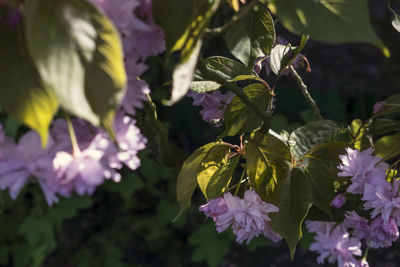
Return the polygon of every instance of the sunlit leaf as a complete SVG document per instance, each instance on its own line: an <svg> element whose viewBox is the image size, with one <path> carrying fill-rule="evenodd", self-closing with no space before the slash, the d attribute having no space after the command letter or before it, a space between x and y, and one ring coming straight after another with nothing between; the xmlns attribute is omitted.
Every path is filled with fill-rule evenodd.
<svg viewBox="0 0 400 267"><path fill-rule="evenodd" d="M49 126L55 113L58 109L58 102L53 94L43 83L36 68L35 67L25 45L24 33L21 27L15 30L4 29L0 27L1 37L0 48L2 55L0 65L0 70L2 74L2 88L0 91L0 106L7 112L38 132L41 138L42 145L46 145Z"/></svg>
<svg viewBox="0 0 400 267"><path fill-rule="evenodd" d="M93 6L86 1L72 0L33 0L25 3L24 12L28 49L38 69L44 83L52 90L64 109L97 125L103 120L110 121L112 117L112 110L117 106L124 88L126 79L123 62L122 49L118 35L111 22Z"/></svg>
<svg viewBox="0 0 400 267"><path fill-rule="evenodd" d="M177 220L181 214L185 211L186 208L190 206L191 200L192 195L197 185L197 176L200 168L201 168L203 160L207 156L209 151L215 148L223 147L223 148L227 147L226 145L216 142L210 143L202 147L195 151L192 155L187 158L182 167L178 175L176 192L177 196L177 200L180 205L180 210L178 214L174 220Z"/></svg>

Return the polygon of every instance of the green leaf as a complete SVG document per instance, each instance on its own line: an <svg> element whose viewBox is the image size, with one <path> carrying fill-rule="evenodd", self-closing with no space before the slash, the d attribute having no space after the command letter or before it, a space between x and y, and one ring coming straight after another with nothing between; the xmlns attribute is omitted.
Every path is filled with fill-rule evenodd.
<svg viewBox="0 0 400 267"><path fill-rule="evenodd" d="M400 121L396 120L386 119L374 119L368 128L369 132L373 135L381 135L396 131L400 131Z"/></svg>
<svg viewBox="0 0 400 267"><path fill-rule="evenodd" d="M244 75L256 76L257 78L257 74L251 69L241 63L228 58L217 56L213 56L215 57L210 57L203 60L202 63L208 69L214 72L216 72L226 80L231 80L237 77L237 76Z"/></svg>
<svg viewBox="0 0 400 267"><path fill-rule="evenodd" d="M309 150L315 146L332 140L335 136L340 127L336 123L336 122L328 120L321 120L319 121L311 122L297 129L290 134L289 141L291 145L291 151L297 160L298 159L305 155Z"/></svg>
<svg viewBox="0 0 400 267"><path fill-rule="evenodd" d="M222 136L233 136L241 133L250 132L260 126L262 122L261 118L255 114L254 110L247 105L236 95L229 104L225 110L224 114L225 126L225 130ZM254 83L244 88L243 91L250 100L262 110L266 110L267 108L270 96L263 85L258 83Z"/></svg>
<svg viewBox="0 0 400 267"><path fill-rule="evenodd" d="M308 39L308 36L303 35L301 39L300 45L296 47L291 47L291 45L290 44L286 45L277 44L276 46L272 48L270 56L270 66L272 71L278 76L282 74L282 72L286 70L291 63L298 55L303 49Z"/></svg>
<svg viewBox="0 0 400 267"><path fill-rule="evenodd" d="M350 132L352 136L354 144L354 147L359 150L362 150L370 146L369 140L368 139L366 135L366 127L360 119L356 119L352 121L350 128Z"/></svg>
<svg viewBox="0 0 400 267"><path fill-rule="evenodd" d="M209 200L215 197L214 193L218 193L216 187L214 192L209 194L211 192L207 190L209 186L213 187L212 182L218 183L218 178L227 179L231 177L219 177L220 173L221 174L228 164L229 153L230 149L227 145L223 144L219 144L210 149L197 170L197 181L200 188L207 199ZM224 185L217 185L218 187L221 186L221 191Z"/></svg>
<svg viewBox="0 0 400 267"><path fill-rule="evenodd" d="M289 147L279 139L271 135L263 135L256 133L251 136L253 137L246 144L246 164L247 174L256 192L265 200L272 201L275 197L274 192L276 192L278 186L283 178L291 168L291 156Z"/></svg>
<svg viewBox="0 0 400 267"><path fill-rule="evenodd" d="M313 200L314 204L320 209L324 211L330 216L332 216L330 204L335 195L334 186L334 182L336 179L338 170L337 166L340 162L339 155L343 155L347 152L345 150L349 145L345 142L328 142L314 147L304 156L308 159L302 164L305 168L305 172L311 184Z"/></svg>
<svg viewBox="0 0 400 267"><path fill-rule="evenodd" d="M234 158L229 160L226 164L222 166L211 176L205 189L205 193L203 192L205 195L207 199L212 199L218 197L223 191L229 183L236 168L238 164L240 157L238 157L238 156Z"/></svg>
<svg viewBox="0 0 400 267"><path fill-rule="evenodd" d="M337 171L338 171L336 166L327 161L310 158L308 161L307 167L305 168L305 172L311 186L312 192L312 198L314 203L317 207L325 212L330 216L332 216L330 205L330 201L331 202L335 196L334 185L334 181L337 176Z"/></svg>
<svg viewBox="0 0 400 267"><path fill-rule="evenodd" d="M28 49L34 61L45 84L53 91L63 108L75 115L85 119L97 126L102 120L107 125L112 119L112 111L119 102L126 79L123 62L122 48L116 31L107 17L86 1L72 0L32 0L25 3L24 12L26 33Z"/></svg>
<svg viewBox="0 0 400 267"><path fill-rule="evenodd" d="M293 259L297 243L301 239L302 233L302 224L312 204L312 194L310 185L306 176L301 169L297 168L291 169L293 170L288 169L276 188L276 192L274 192L276 196L272 203L279 207L279 212L269 214L272 220L271 223L272 228L282 236L287 242L290 250L291 258Z"/></svg>
<svg viewBox="0 0 400 267"><path fill-rule="evenodd" d="M215 148L226 147L227 145L218 142L214 142L206 145L202 147L197 150L191 155L186 160L183 165L178 175L176 192L177 196L177 200L180 205L180 210L178 214L174 220L177 220L181 214L185 211L186 208L190 206L191 198L194 191L197 185L197 176L200 168L201 168L203 161L208 154L210 150Z"/></svg>
<svg viewBox="0 0 400 267"><path fill-rule="evenodd" d="M264 82L262 79L257 76L253 75L240 75L228 81L231 82L235 82L247 80L253 80L257 81Z"/></svg>
<svg viewBox="0 0 400 267"><path fill-rule="evenodd" d="M386 161L400 155L400 133L396 133L396 134L388 136L385 136L379 139L374 143L375 153L378 156L382 158Z"/></svg>
<svg viewBox="0 0 400 267"><path fill-rule="evenodd" d="M314 146L305 156L306 158L310 158L329 161L330 162L335 165L338 165L340 162L339 155L343 155L346 154L346 148L350 146L347 142L331 141L333 142L329 142Z"/></svg>
<svg viewBox="0 0 400 267"><path fill-rule="evenodd" d="M218 266L223 258L228 252L232 242L227 238L225 233L221 234L216 233L214 224L208 223L210 224L205 224L199 227L194 233L189 236L188 240L191 245L195 246L192 256L192 260L196 262L207 261L208 265L212 267Z"/></svg>
<svg viewBox="0 0 400 267"><path fill-rule="evenodd" d="M85 77L85 95L92 109L96 115L100 117L105 128L109 130L113 127L113 123L114 111L122 99L126 82L126 76L123 58L123 52L118 32L113 25L111 21L103 14L92 8L91 15L92 23L97 33L96 45L96 49L93 55L93 59L89 63L85 65L86 72Z"/></svg>
<svg viewBox="0 0 400 267"><path fill-rule="evenodd" d="M21 26L14 31L0 27L0 35L2 39L0 43L0 48L2 55L0 65L0 70L3 74L2 83L2 88L0 91L0 105L7 112L38 132L41 138L42 145L46 146L48 134L48 129L54 115L58 109L58 102L53 94L43 83L37 70L34 65L26 47L24 33Z"/></svg>
<svg viewBox="0 0 400 267"><path fill-rule="evenodd" d="M191 23L194 15L194 11L195 0L187 0L183 1L179 0L171 0L167 1L161 0L153 0L153 14L156 24L162 28L165 34L166 48L167 51L171 51L175 44L180 38L184 33Z"/></svg>
<svg viewBox="0 0 400 267"><path fill-rule="evenodd" d="M222 87L221 86L221 85L213 81L193 81L192 83L191 81L190 88L191 90L197 93L206 93L212 91L217 90Z"/></svg>
<svg viewBox="0 0 400 267"><path fill-rule="evenodd" d="M177 102L185 96L189 90L194 76L195 69L199 55L201 46L201 39L197 44L197 46L190 56L188 60L180 62L175 68L173 72L173 85L171 95L171 99L163 102L166 105L171 105Z"/></svg>
<svg viewBox="0 0 400 267"><path fill-rule="evenodd" d="M373 30L370 23L367 0L325 0L321 1L307 0L298 1L288 0L273 0L269 6L272 12L277 16L279 21L289 30L294 33L301 34L309 34L312 39L333 43L354 42L367 42L375 45L379 47L383 46L382 42L377 36Z"/></svg>
<svg viewBox="0 0 400 267"><path fill-rule="evenodd" d="M235 26L228 29L224 36L225 41L231 53L243 63L252 68L255 60L259 57L265 56L269 54L273 45L275 42L275 35L274 22L268 10L264 4L259 4L246 16L238 23Z"/></svg>
<svg viewBox="0 0 400 267"><path fill-rule="evenodd" d="M190 25L186 28L185 32L175 44L171 51L181 50L181 64L188 60L192 53L196 48L196 46L201 39L203 33L210 21L215 12L218 7L220 0L198 0L194 2L194 11Z"/></svg>

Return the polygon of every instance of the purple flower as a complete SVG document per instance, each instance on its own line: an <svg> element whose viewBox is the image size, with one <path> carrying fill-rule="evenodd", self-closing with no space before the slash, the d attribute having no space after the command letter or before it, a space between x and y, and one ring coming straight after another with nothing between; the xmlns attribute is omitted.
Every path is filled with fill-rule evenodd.
<svg viewBox="0 0 400 267"><path fill-rule="evenodd" d="M346 198L345 194L339 194L331 201L330 205L331 207L340 208L343 206L346 200Z"/></svg>
<svg viewBox="0 0 400 267"><path fill-rule="evenodd" d="M125 62L125 67L127 74L128 78L128 82L126 91L121 103L121 107L123 108L126 113L133 115L135 114L134 108L143 108L143 101L148 101L148 97L147 94L151 93L148 85L143 81L139 79L139 76L144 73L147 68L147 66L142 63L135 63L137 62L128 58Z"/></svg>
<svg viewBox="0 0 400 267"><path fill-rule="evenodd" d="M200 206L199 210L203 212L204 212L207 217L216 217L222 214L226 213L227 209L227 205L226 205L224 200L222 197L218 197L220 198L217 198L210 200L207 204Z"/></svg>
<svg viewBox="0 0 400 267"><path fill-rule="evenodd" d="M120 174L111 168L107 156L116 153L115 148L110 140L102 134L98 134L86 149L81 151L76 151L72 154L62 151L57 152L53 161L54 168L56 175L56 179L60 186L58 190L62 195L68 196L74 191L81 195L86 194L92 194L97 186L103 183L105 178L112 179L115 181L120 181Z"/></svg>
<svg viewBox="0 0 400 267"><path fill-rule="evenodd" d="M337 168L343 172L338 172L338 176L352 176L351 180L352 184L348 187L347 192L355 194L362 194L364 191L364 187L366 183L388 189L390 188L390 186L385 179L386 175L386 170L388 167L388 163L380 162L381 158L376 156L372 156L373 149L372 148L362 151L356 149L346 148L347 154L339 156L342 162Z"/></svg>
<svg viewBox="0 0 400 267"><path fill-rule="evenodd" d="M255 237L262 234L274 241L277 241L282 239L269 225L270 220L269 213L278 211L277 207L271 204L265 202L253 191L247 190L243 199L233 196L229 193L225 193L223 197L217 198L210 201L205 205L201 206L200 210L204 212L207 217L212 217L216 225L216 228L219 233L223 232L231 226L234 233L237 237L236 241L242 244L245 240L248 243Z"/></svg>
<svg viewBox="0 0 400 267"><path fill-rule="evenodd" d="M367 259L362 258L364 259L362 259L359 261L357 263L356 267L369 267L369 263L365 260Z"/></svg>
<svg viewBox="0 0 400 267"><path fill-rule="evenodd" d="M383 111L383 109L386 103L382 101L378 102L376 102L373 107L373 114L379 113L379 112Z"/></svg>
<svg viewBox="0 0 400 267"><path fill-rule="evenodd" d="M136 121L119 110L116 115L114 120L116 139L119 146L120 150L117 154L118 160L124 163L128 167L132 170L137 169L140 165L140 160L137 155L138 151L143 150L145 147L147 140L144 136L142 136L139 130L135 124Z"/></svg>
<svg viewBox="0 0 400 267"><path fill-rule="evenodd" d="M190 91L187 95L194 99L193 104L195 106L201 106L203 109L199 112L202 116L203 120L212 123L217 127L222 125L221 121L223 118L224 112L226 107L231 101L234 96L231 92L225 95L219 91L215 90L210 93L206 93L202 94Z"/></svg>
<svg viewBox="0 0 400 267"><path fill-rule="evenodd" d="M345 214L345 218L343 222L344 227L348 228L353 229L353 236L354 236L360 240L363 239L368 239L369 237L369 229L368 220L360 216L354 211L346 211Z"/></svg>
<svg viewBox="0 0 400 267"><path fill-rule="evenodd" d="M51 165L53 154L52 150L54 146L54 141L50 136L48 142L46 149L42 149L40 139L37 133L33 131L29 131L21 137L18 144L15 144L12 138L6 137L0 145L0 149L4 154L0 161L0 189L4 190L9 189L10 196L15 199L24 185L29 181L31 177L37 177L37 180L43 191L49 205L57 200L53 191L46 187L46 180L53 176Z"/></svg>
<svg viewBox="0 0 400 267"><path fill-rule="evenodd" d="M393 218L389 218L388 223L385 223L383 219L379 217L377 218L371 222L370 227L370 235L371 241L370 246L373 248L377 248L388 247L399 237L399 233L398 228L395 221L394 222Z"/></svg>
<svg viewBox="0 0 400 267"><path fill-rule="evenodd" d="M355 238L351 238L344 226L340 224L338 225L334 222L312 221L306 221L306 226L310 232L315 232L314 242L310 245L309 249L318 253L319 255L317 259L318 263L322 264L327 257L330 264L338 260L338 266L356 266L357 261L353 256L361 256L361 244L359 240Z"/></svg>

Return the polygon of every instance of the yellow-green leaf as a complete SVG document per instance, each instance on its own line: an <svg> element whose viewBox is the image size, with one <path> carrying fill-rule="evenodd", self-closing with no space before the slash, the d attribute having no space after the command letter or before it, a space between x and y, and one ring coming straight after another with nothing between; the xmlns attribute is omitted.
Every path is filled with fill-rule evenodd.
<svg viewBox="0 0 400 267"><path fill-rule="evenodd" d="M2 87L0 91L0 105L5 111L21 120L24 123L38 132L41 138L42 145L45 146L48 135L48 129L54 115L58 108L58 102L50 90L47 89L40 78L39 74L30 57L25 44L24 32L22 26L15 30L6 29L0 27L0 35L2 39L0 42L0 51L2 51L2 55L0 63L0 71L2 74Z"/></svg>

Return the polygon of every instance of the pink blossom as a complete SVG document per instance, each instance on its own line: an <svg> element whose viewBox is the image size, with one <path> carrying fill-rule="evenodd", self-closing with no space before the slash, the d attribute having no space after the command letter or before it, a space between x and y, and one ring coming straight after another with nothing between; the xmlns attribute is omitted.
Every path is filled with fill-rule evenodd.
<svg viewBox="0 0 400 267"><path fill-rule="evenodd" d="M110 154L116 153L114 146L109 139L101 134L100 134L95 137L87 148L81 151L76 151L72 154L62 151L57 152L53 161L54 168L56 173L56 179L60 186L58 190L62 195L69 196L71 192L76 192L81 195L86 194L92 194L97 186L103 183L105 178L112 179L115 181L120 181L120 175L109 166L109 162L107 156Z"/></svg>
<svg viewBox="0 0 400 267"><path fill-rule="evenodd" d="M354 236L360 240L363 239L368 239L369 237L369 229L368 220L360 216L354 211L346 211L345 214L345 218L343 222L344 227L348 229L353 229L353 236Z"/></svg>
<svg viewBox="0 0 400 267"><path fill-rule="evenodd" d="M116 155L119 161L123 162L126 166L133 170L137 169L140 165L140 160L137 155L139 151L144 149L146 144L147 140L140 132L136 125L135 126L136 121L132 118L119 111L116 115L114 120L116 139L120 150Z"/></svg>
<svg viewBox="0 0 400 267"><path fill-rule="evenodd" d="M226 213L227 209L227 205L225 203L224 198L220 197L218 198L217 198L210 200L207 204L200 206L199 210L203 212L204 212L207 217L216 217L222 214Z"/></svg>
<svg viewBox="0 0 400 267"><path fill-rule="evenodd" d="M373 114L379 113L379 112L383 111L383 109L386 103L382 101L378 102L376 102L373 107Z"/></svg>
<svg viewBox="0 0 400 267"><path fill-rule="evenodd" d="M383 219L379 217L377 218L371 222L370 227L370 235L371 241L370 246L373 248L378 248L387 247L391 246L394 241L399 237L399 233L398 228L395 221L394 222L393 218L389 218L388 223L385 223Z"/></svg>
<svg viewBox="0 0 400 267"><path fill-rule="evenodd" d="M369 267L369 263L365 260L367 259L362 258L364 259L362 259L359 261L357 263L356 267Z"/></svg>
<svg viewBox="0 0 400 267"><path fill-rule="evenodd" d="M38 182L42 189L48 203L50 204L56 201L55 192L46 187L46 181L52 177L51 165L53 154L52 150L54 146L54 142L50 135L46 149L42 148L40 139L37 133L33 131L29 131L21 137L18 144L15 143L12 138L6 137L0 145L0 149L4 154L0 161L0 189L4 190L9 189L10 196L14 199L17 197L22 188L31 178L36 177Z"/></svg>
<svg viewBox="0 0 400 267"><path fill-rule="evenodd" d="M207 216L213 218L218 232L223 232L231 226L237 238L236 241L240 243L246 241L248 244L253 238L262 234L274 241L277 241L282 239L269 225L270 220L269 213L278 211L277 207L271 204L265 202L253 191L246 191L243 199L231 195L229 192L224 194L223 198L213 199L205 205L201 206L200 210L204 212Z"/></svg>
<svg viewBox="0 0 400 267"><path fill-rule="evenodd" d="M139 76L144 73L147 68L147 66L142 63L137 63L131 59L127 59L125 62L125 67L127 74L128 78L128 82L126 91L121 103L121 107L123 108L126 113L133 115L135 114L134 108L143 108L143 101L148 101L148 97L147 94L151 93L148 85L143 81L139 79Z"/></svg>
<svg viewBox="0 0 400 267"><path fill-rule="evenodd" d="M339 194L331 201L330 205L331 207L340 208L343 206L346 200L346 198L345 194Z"/></svg>
<svg viewBox="0 0 400 267"><path fill-rule="evenodd" d="M347 192L355 194L362 194L364 191L364 185L368 183L377 186L385 188L390 188L390 185L385 181L386 174L386 170L388 167L388 163L380 162L381 158L376 156L372 156L373 149L371 148L361 151L356 149L346 148L347 154L339 156L342 162L337 168L342 171L338 173L338 176L352 176L351 180L352 184L348 187Z"/></svg>
<svg viewBox="0 0 400 267"><path fill-rule="evenodd" d="M223 125L219 122L223 119L224 112L226 107L231 101L234 96L231 92L225 95L219 91L215 90L210 93L206 93L202 94L190 91L187 95L194 99L193 104L195 106L201 106L203 109L199 112L202 116L203 120L214 123L214 126L219 126Z"/></svg>
<svg viewBox="0 0 400 267"><path fill-rule="evenodd" d="M338 266L357 266L357 261L353 256L361 256L361 244L359 240L351 237L342 224L336 225L336 222L310 221L306 221L306 226L310 232L315 232L314 242L310 245L309 249L312 251L316 251L319 255L317 259L318 263L322 264L327 257L330 264L338 260Z"/></svg>

